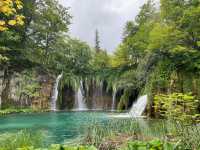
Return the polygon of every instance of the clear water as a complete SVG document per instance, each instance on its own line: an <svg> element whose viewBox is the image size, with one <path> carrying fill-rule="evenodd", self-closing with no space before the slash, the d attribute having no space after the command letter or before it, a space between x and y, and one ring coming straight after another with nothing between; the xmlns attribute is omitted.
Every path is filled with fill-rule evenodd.
<svg viewBox="0 0 200 150"><path fill-rule="evenodd" d="M107 113L99 112L51 112L47 113L25 114L21 114L9 115L4 117L0 117L0 134L3 133L14 133L25 129L29 131L34 133L38 131L39 132L43 132L47 135L49 144L50 143L62 143L78 138L86 132L87 127L93 123L102 123L102 124L108 121L109 119Z"/></svg>

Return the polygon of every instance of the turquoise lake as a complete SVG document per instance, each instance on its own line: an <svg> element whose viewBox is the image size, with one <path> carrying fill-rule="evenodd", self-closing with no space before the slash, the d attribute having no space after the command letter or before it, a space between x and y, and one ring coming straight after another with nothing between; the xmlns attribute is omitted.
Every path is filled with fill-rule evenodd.
<svg viewBox="0 0 200 150"><path fill-rule="evenodd" d="M22 130L26 130L29 132L33 133L40 132L45 134L46 135L46 139L50 144L53 143L57 143L61 144L78 138L82 136L87 130L89 126L93 124L93 123L104 124L111 119L108 114L109 113L99 112L47 112L49 113L45 113L23 114L17 114L9 115L4 117L0 117L0 134L7 133L16 133Z"/></svg>

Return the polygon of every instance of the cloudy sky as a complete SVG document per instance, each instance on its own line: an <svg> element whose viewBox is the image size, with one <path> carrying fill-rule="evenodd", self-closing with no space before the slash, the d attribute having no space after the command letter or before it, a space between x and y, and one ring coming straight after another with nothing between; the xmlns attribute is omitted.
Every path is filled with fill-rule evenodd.
<svg viewBox="0 0 200 150"><path fill-rule="evenodd" d="M70 28L70 33L73 37L78 38L89 43L92 46L94 46L95 32L96 28L97 29L99 30L101 45L100 43L101 48L105 49L109 52L113 52L120 42L122 37L123 28L127 20L133 20L136 15L137 15L139 11L141 6L145 3L146 0L59 0L61 4L62 4L67 7L70 7L70 11L73 17L72 22L72 24Z"/></svg>

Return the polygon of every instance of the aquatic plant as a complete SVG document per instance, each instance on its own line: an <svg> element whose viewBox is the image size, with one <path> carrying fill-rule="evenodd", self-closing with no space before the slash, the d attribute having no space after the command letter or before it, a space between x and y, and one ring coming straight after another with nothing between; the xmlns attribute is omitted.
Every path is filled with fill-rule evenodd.
<svg viewBox="0 0 200 150"><path fill-rule="evenodd" d="M200 128L196 125L187 126L183 123L181 122L177 122L169 120L154 120L132 119L134 120L128 119L122 119L120 120L114 119L110 121L105 125L97 124L92 125L89 129L84 142L88 144L94 145L97 147L110 147L115 148L132 141L139 141L143 142L150 141L156 139L157 139L165 145L162 146L170 146L170 144L177 147L181 147L183 149L185 148L193 150L194 149L200 148L200 143L199 145L200 138L199 136L200 132ZM148 142L145 144L148 145Z"/></svg>
<svg viewBox="0 0 200 150"><path fill-rule="evenodd" d="M38 147L42 147L44 143L44 134L43 134L40 132L32 133L26 130L22 130L22 131L15 133L5 133L0 135L0 150L16 150L17 148L24 147L28 147L32 146L38 148Z"/></svg>

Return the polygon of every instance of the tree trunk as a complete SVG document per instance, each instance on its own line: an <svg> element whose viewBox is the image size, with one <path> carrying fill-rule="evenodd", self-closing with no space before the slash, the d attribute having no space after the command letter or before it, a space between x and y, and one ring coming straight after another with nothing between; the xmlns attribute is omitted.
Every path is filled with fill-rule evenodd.
<svg viewBox="0 0 200 150"><path fill-rule="evenodd" d="M3 89L1 94L1 98L2 102L1 103L1 107L4 108L8 107L10 104L10 99L9 95L10 93L10 89L11 75L8 71L9 70L5 70L4 73L3 85Z"/></svg>
<svg viewBox="0 0 200 150"><path fill-rule="evenodd" d="M194 77L192 80L192 86L193 84L192 89L193 95L197 95L195 96L199 97L198 93L199 95L198 90L198 83L196 78Z"/></svg>
<svg viewBox="0 0 200 150"><path fill-rule="evenodd" d="M184 80L183 75L179 70L177 73L178 77L178 81L179 89L181 93L184 93Z"/></svg>

